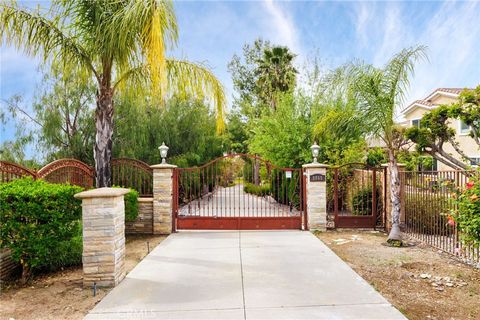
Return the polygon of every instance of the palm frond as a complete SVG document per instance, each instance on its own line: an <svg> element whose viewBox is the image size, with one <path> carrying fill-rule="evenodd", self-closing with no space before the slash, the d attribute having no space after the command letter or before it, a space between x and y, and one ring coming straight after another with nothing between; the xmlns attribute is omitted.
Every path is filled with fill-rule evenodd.
<svg viewBox="0 0 480 320"><path fill-rule="evenodd" d="M404 49L395 55L387 64L384 68L384 77L382 83L383 89L394 102L396 108L404 103L405 95L410 85L409 79L414 73L414 68L416 61L423 59L427 59L426 52L427 47L423 45Z"/></svg>
<svg viewBox="0 0 480 320"><path fill-rule="evenodd" d="M224 109L226 104L226 100L223 86L221 83L209 69L202 65L183 60L167 59L167 77L169 92L178 94L181 96L194 96L200 98L200 99L205 98L211 99L215 107L217 123L217 132L219 133L223 132L225 128L224 117Z"/></svg>
<svg viewBox="0 0 480 320"><path fill-rule="evenodd" d="M217 132L221 133L225 130L224 115L224 110L226 102L223 85L221 83L209 69L202 65L184 60L166 59L166 90L160 94L165 97L178 96L182 98L187 98L194 97L201 100L206 99L214 103L217 122ZM147 65L143 65L132 68L121 75L113 87L116 89L126 88L138 95L141 89L148 88L148 83L152 78L150 74L151 68Z"/></svg>
<svg viewBox="0 0 480 320"><path fill-rule="evenodd" d="M67 35L58 25L58 20L50 20L42 15L38 12L30 12L15 5L0 4L0 23L2 27L0 30L0 37L7 45L11 45L31 56L39 57L45 61L52 59L56 59L80 64L91 70L99 80L98 75L86 50L74 38Z"/></svg>

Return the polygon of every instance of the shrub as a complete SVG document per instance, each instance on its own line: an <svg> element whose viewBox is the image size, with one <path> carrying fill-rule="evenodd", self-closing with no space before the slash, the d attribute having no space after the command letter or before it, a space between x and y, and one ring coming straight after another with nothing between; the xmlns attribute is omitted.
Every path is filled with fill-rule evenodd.
<svg viewBox="0 0 480 320"><path fill-rule="evenodd" d="M257 185L250 183L246 182L243 189L245 193L248 193L253 194L258 196L262 196L269 195L270 193L270 185Z"/></svg>
<svg viewBox="0 0 480 320"><path fill-rule="evenodd" d="M464 241L469 244L473 244L480 245L480 180L478 174L477 176L470 178L470 180L463 189L457 192L456 198L457 210L452 210L452 215L460 230Z"/></svg>
<svg viewBox="0 0 480 320"><path fill-rule="evenodd" d="M280 204L287 205L294 207L298 210L301 210L300 205L301 201L300 196L300 190L301 176L299 177L299 173L295 171L292 172L292 178L284 178L286 173L282 170L276 169L272 170L271 187L271 194L274 199Z"/></svg>
<svg viewBox="0 0 480 320"><path fill-rule="evenodd" d="M352 211L353 215L372 215L373 191L371 186L360 190L353 196L352 201ZM377 188L376 193L376 201L377 215L380 215L383 209L382 199L382 195L380 190L381 189Z"/></svg>
<svg viewBox="0 0 480 320"><path fill-rule="evenodd" d="M138 198L139 194L136 190L132 189L131 188L129 192L128 193L124 195L125 211L125 221L129 222L134 221L135 221L138 216ZM115 188L120 188L122 187L116 186L112 186Z"/></svg>
<svg viewBox="0 0 480 320"><path fill-rule="evenodd" d="M438 234L441 230L445 235L453 233L453 228L447 228L447 218L446 214L451 206L451 201L448 196L428 191L422 191L421 197L417 194L406 191L405 202L406 223L408 227L419 233L428 234Z"/></svg>
<svg viewBox="0 0 480 320"><path fill-rule="evenodd" d="M80 263L82 251L81 234L81 201L72 197L77 193L82 191L82 187L59 184L51 184L41 180L34 180L30 178L21 178L8 183L0 184L0 246L10 248L12 253L12 258L22 265L22 278L24 282L30 277L33 271L44 268L53 270L59 267L72 265Z"/></svg>
<svg viewBox="0 0 480 320"><path fill-rule="evenodd" d="M128 193L124 195L125 209L125 221L135 221L138 216L138 192L132 189L131 188L129 192Z"/></svg>

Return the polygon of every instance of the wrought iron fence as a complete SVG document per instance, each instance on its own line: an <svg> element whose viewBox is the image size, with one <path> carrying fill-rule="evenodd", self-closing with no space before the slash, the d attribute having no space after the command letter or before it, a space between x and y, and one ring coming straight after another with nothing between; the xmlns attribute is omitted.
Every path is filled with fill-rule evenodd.
<svg viewBox="0 0 480 320"><path fill-rule="evenodd" d="M480 243L464 243L462 235L455 223L449 223L448 215L457 208L454 199L456 191L464 189L469 178L476 171L464 171L452 170L450 171L401 171L400 176L405 214L405 230L407 234L414 238L426 243L431 246L460 258L465 262L473 264L480 263Z"/></svg>
<svg viewBox="0 0 480 320"><path fill-rule="evenodd" d="M0 161L0 182L8 182L26 176L30 176L36 179L43 179L52 183L67 183L80 186L87 189L95 187L95 172L93 168L86 164L76 159L61 159L52 162L37 171L22 166L17 164L4 161ZM112 179L113 185L120 186L137 190L140 196L149 197L153 196L153 172L149 165L139 160L122 158L112 160Z"/></svg>
<svg viewBox="0 0 480 320"><path fill-rule="evenodd" d="M139 160L124 158L112 159L112 181L113 185L135 189L142 197L149 197L153 196L153 171L148 164Z"/></svg>

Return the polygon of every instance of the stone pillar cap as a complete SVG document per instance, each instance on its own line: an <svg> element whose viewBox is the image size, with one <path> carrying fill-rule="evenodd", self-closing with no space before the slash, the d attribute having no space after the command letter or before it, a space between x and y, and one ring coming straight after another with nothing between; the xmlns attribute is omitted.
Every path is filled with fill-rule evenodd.
<svg viewBox="0 0 480 320"><path fill-rule="evenodd" d="M150 166L150 168L155 169L173 169L178 167L176 165L168 164L158 164Z"/></svg>
<svg viewBox="0 0 480 320"><path fill-rule="evenodd" d="M93 189L90 190L81 192L74 195L74 197L79 199L94 198L100 198L117 197L122 196L129 192L130 190L131 189L121 188L114 188L105 187L101 188Z"/></svg>
<svg viewBox="0 0 480 320"><path fill-rule="evenodd" d="M402 163L397 163L397 166L400 167L406 167L406 164ZM380 165L383 167L388 167L389 164L387 163L385 163Z"/></svg>
<svg viewBox="0 0 480 320"><path fill-rule="evenodd" d="M326 168L330 167L329 165L320 163L310 163L302 165L303 168Z"/></svg>

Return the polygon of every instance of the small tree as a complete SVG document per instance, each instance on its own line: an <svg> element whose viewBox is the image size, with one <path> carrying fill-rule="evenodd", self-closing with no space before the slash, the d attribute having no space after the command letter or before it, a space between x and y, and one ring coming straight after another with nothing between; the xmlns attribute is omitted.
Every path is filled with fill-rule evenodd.
<svg viewBox="0 0 480 320"><path fill-rule="evenodd" d="M400 218L400 183L397 156L398 152L405 143L401 129L395 123L395 113L404 101L405 93L409 84L409 76L414 70L414 63L420 58L425 57L425 46L420 46L406 49L396 54L381 70L370 65L358 64L353 66L351 70L355 75L355 88L361 111L372 136L382 140L386 147L388 155L388 164L390 172L390 197L392 205L392 228L388 237L388 243L401 243Z"/></svg>
<svg viewBox="0 0 480 320"><path fill-rule="evenodd" d="M462 121L470 127L470 136L480 149L480 85L473 90L465 90L461 93L458 101L450 105L443 105L425 114L420 121L420 127L412 127L407 129L405 133L405 137L416 143L416 147L419 152L427 153L441 162L453 168L466 170L468 167L467 163L468 157L460 147L456 137L456 130L450 126L451 119L458 119ZM458 154L457 158L445 150L445 144L450 144Z"/></svg>

